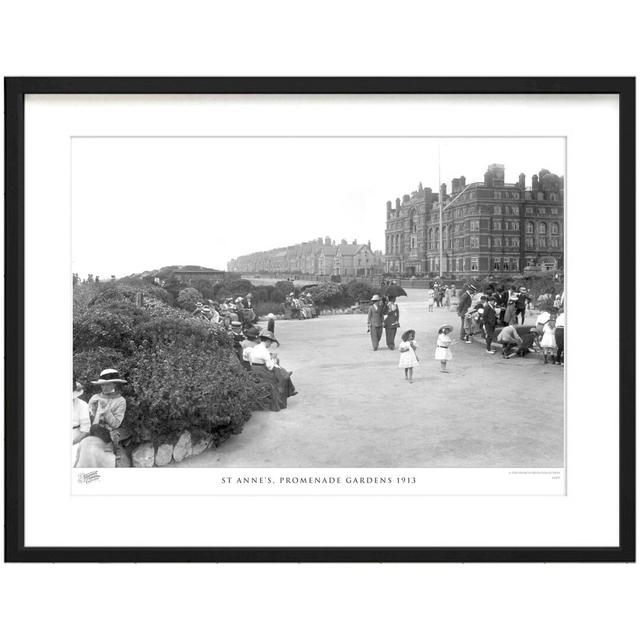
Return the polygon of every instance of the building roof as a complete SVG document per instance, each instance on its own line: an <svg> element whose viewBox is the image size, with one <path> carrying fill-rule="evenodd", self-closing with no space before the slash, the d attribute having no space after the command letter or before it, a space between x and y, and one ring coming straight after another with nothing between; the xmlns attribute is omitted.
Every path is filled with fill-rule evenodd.
<svg viewBox="0 0 640 640"><path fill-rule="evenodd" d="M354 255L360 251L364 248L368 248L367 245L360 244L356 245L350 244L341 244L336 247L339 251L341 255L350 256Z"/></svg>
<svg viewBox="0 0 640 640"><path fill-rule="evenodd" d="M174 274L221 274L226 273L222 270L213 269L207 268L201 268L197 269L189 268L179 268L172 272Z"/></svg>

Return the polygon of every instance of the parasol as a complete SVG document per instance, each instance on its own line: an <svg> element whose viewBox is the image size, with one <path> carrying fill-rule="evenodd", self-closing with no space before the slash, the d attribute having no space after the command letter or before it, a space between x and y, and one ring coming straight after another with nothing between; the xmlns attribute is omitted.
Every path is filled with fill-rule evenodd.
<svg viewBox="0 0 640 640"><path fill-rule="evenodd" d="M383 289L382 294L388 297L392 297L407 296L406 292L403 288L396 284L392 284Z"/></svg>

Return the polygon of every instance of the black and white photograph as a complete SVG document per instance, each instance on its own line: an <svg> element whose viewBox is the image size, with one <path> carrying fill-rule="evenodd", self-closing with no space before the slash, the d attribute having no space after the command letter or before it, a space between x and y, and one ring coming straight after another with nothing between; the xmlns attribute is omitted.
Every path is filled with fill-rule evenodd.
<svg viewBox="0 0 640 640"><path fill-rule="evenodd" d="M385 483L404 468L564 469L565 291L565 139L561 137L227 137L74 137L71 144L72 185L73 383L72 464L75 469L119 467L380 469L349 482ZM294 476L285 483L314 482Z"/></svg>
<svg viewBox="0 0 640 640"><path fill-rule="evenodd" d="M577 80L561 97L532 92L530 80L509 84L518 95L495 95L505 83L487 78L458 96L459 82L421 82L425 93L403 94L418 84L381 80L266 80L122 81L72 80L38 83L24 97L24 128L24 258L24 317L10 319L7 335L25 336L25 380L7 378L24 397L24 431L10 434L12 472L19 480L24 463L25 545L68 549L68 557L82 557L84 546L111 548L122 559L196 557L228 559L361 559L569 558L583 547L603 547L597 558L613 556L630 513L622 508L625 433L626 346L634 341L621 317L618 331L591 316L591 309L609 306L628 269L616 270L633 252L620 250L624 193L616 186L629 172L619 133L620 105L616 95L570 93L609 85ZM594 223L593 176L606 187L605 216ZM54 362L64 374L44 385L41 378ZM88 538L82 528L88 520L95 524ZM20 227L9 228L20 247Z"/></svg>

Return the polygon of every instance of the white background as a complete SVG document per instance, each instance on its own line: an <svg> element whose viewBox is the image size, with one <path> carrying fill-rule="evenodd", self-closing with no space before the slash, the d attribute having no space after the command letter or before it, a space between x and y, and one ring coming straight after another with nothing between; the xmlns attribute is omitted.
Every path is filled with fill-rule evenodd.
<svg viewBox="0 0 640 640"><path fill-rule="evenodd" d="M638 73L637 38L628 3L611 2L606 5L583 2L578 15L574 3L542 2L520 8L511 2L479 3L428 5L424 3L324 2L312 8L297 2L244 2L233 8L231 3L150 3L112 2L93 8L81 2L17 3L3 12L0 45L3 75L629 75ZM332 637L455 638L630 637L638 625L636 610L640 574L637 566L342 565L338 566L55 566L2 567L3 628L14 637L55 636L90 638L132 637L136 632L157 637L321 638ZM86 604L89 592L118 596L119 613L111 617ZM594 191L604 188L594 179Z"/></svg>
<svg viewBox="0 0 640 640"><path fill-rule="evenodd" d="M601 203L590 196L592 167L597 164L599 180L609 185L608 206L617 210L618 109L616 96L316 96L152 96L28 96L26 105L25 164L26 319L25 386L25 541L28 546L143 546L145 540L159 546L612 546L618 543L618 430L604 428L617 423L616 335L608 335L609 367L597 369L590 349L573 348L593 341L593 328L589 322L573 322L572 300L590 300L593 290L617 289L617 273L600 272L589 279L570 276L582 273L592 257L585 249L601 244L600 259L617 262L617 218L600 225ZM73 134L112 135L221 135L254 134L257 127L267 135L331 134L378 135L542 135L567 136L566 296L569 327L567 344L568 492L561 498L563 480L538 475L527 477L528 490L521 476L509 476L491 486L491 474L465 469L452 473L439 469L417 474L424 495L406 499L400 486L393 497L378 489L375 495L347 498L348 486L337 500L304 497L234 500L214 495L217 471L169 470L105 472L96 492L106 494L85 499L69 495L69 481L77 476L68 466L68 441L61 421L44 430L41 425L68 413L66 381L70 379L71 286L69 282L70 156L73 148L74 167L84 159L69 142ZM58 375L44 386L37 384L48 359L58 363ZM47 332L43 331L39 308L59 308L47 318ZM137 190L116 185L125 199L138 197ZM193 496L192 483L200 483L209 495ZM108 494L120 494L124 483L131 498L114 500ZM82 524L90 519L95 530L88 540ZM254 519L267 516L271 525L255 528ZM52 286L41 288L43 263ZM519 489L537 494L526 499L512 497ZM158 497L150 499L148 483L151 478ZM496 379L496 394L509 388ZM437 494L459 493L449 501ZM80 189L73 184L74 206ZM131 231L122 223L121 234Z"/></svg>

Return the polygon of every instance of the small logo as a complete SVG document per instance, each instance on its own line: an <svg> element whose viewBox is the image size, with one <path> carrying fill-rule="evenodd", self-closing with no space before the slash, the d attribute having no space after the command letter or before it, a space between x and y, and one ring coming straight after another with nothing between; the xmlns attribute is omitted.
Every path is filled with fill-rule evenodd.
<svg viewBox="0 0 640 640"><path fill-rule="evenodd" d="M84 473L78 473L78 483L83 484L88 484L99 480L100 476L98 471L92 471Z"/></svg>

